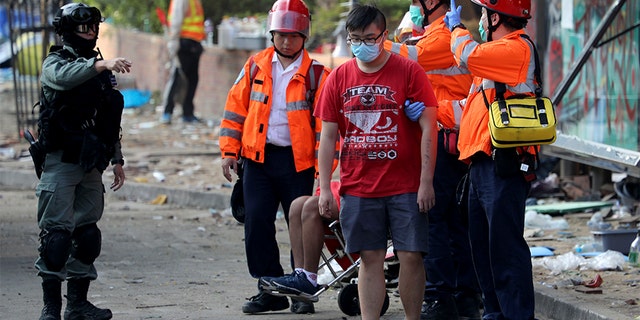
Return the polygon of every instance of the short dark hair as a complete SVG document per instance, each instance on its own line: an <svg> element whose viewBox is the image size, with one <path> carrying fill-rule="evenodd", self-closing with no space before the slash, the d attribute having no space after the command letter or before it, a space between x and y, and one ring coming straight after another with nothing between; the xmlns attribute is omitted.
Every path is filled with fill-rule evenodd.
<svg viewBox="0 0 640 320"><path fill-rule="evenodd" d="M501 15L501 19L504 19L504 23L510 28L514 30L524 29L527 25L528 23L528 19L521 18L517 18L504 15Z"/></svg>
<svg viewBox="0 0 640 320"><path fill-rule="evenodd" d="M487 16L488 18L493 14L498 14L502 23L504 23L505 27L513 31L523 29L527 26L528 20L528 19L512 17L492 10L485 8L487 12Z"/></svg>
<svg viewBox="0 0 640 320"><path fill-rule="evenodd" d="M373 23L384 32L386 29L386 19L383 13L376 7L374 5L366 4L365 5L355 4L349 13L346 20L346 25L345 25L347 32L359 30L363 30Z"/></svg>

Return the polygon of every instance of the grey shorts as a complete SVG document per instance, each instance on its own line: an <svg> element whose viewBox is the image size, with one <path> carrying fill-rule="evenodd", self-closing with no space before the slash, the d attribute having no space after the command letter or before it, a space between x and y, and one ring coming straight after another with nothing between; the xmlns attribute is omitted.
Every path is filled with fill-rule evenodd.
<svg viewBox="0 0 640 320"><path fill-rule="evenodd" d="M387 248L388 235L390 235L395 250L427 253L428 223L427 214L419 212L416 193L407 193L388 197L372 198L364 198L353 196L343 195L341 202L340 222L345 239L347 253L357 253L363 250L378 250Z"/></svg>

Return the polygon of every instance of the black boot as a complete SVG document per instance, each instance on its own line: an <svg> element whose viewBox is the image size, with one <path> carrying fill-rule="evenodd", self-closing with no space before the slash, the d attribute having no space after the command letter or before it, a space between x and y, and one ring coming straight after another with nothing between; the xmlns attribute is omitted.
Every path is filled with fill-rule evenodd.
<svg viewBox="0 0 640 320"><path fill-rule="evenodd" d="M42 281L43 297L44 306L43 308L39 320L60 320L61 318L62 297L61 296L61 281L56 279L47 279Z"/></svg>
<svg viewBox="0 0 640 320"><path fill-rule="evenodd" d="M452 295L447 294L444 294L424 302L421 312L420 319L423 320L443 320L458 319L458 312L456 306L455 301Z"/></svg>
<svg viewBox="0 0 640 320"><path fill-rule="evenodd" d="M480 294L474 293L462 293L455 296L456 305L458 312L459 316L459 320L479 320L482 318L480 310L482 309L482 298Z"/></svg>
<svg viewBox="0 0 640 320"><path fill-rule="evenodd" d="M68 279L67 293L66 297L68 301L64 314L64 320L106 320L112 318L112 312L108 309L101 309L95 306L88 301L87 300L87 296L90 280L88 279Z"/></svg>

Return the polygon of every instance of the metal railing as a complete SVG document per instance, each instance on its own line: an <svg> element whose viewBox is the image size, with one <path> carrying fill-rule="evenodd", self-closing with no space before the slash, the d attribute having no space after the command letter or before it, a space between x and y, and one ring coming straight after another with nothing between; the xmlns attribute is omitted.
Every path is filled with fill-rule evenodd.
<svg viewBox="0 0 640 320"><path fill-rule="evenodd" d="M42 60L46 55L51 44L56 41L55 33L50 22L60 6L69 1L55 0L10 0L0 3L5 9L8 26L10 46L12 55L11 60L15 101L16 118L18 131L16 133L19 137L21 131L28 128L34 131L38 117L37 111L32 108L39 99L40 93L40 84L39 79L41 71Z"/></svg>

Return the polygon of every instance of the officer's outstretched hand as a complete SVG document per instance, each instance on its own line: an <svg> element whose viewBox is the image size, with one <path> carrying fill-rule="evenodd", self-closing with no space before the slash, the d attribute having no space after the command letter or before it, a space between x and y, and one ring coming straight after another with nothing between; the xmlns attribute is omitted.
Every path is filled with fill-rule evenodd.
<svg viewBox="0 0 640 320"><path fill-rule="evenodd" d="M450 6L451 10L447 12L445 16L444 21L447 27L452 31L454 27L460 24L461 24L461 20L460 16L462 8L461 6L456 6L455 0L451 0Z"/></svg>
<svg viewBox="0 0 640 320"><path fill-rule="evenodd" d="M120 73L129 73L132 65L131 61L130 61L125 58L119 57L114 59L104 60L100 60L96 61L94 66L97 71L100 72L108 70Z"/></svg>
<svg viewBox="0 0 640 320"><path fill-rule="evenodd" d="M114 179L110 187L113 191L117 191L118 190L123 186L125 179L125 174L123 168L121 164L114 164L113 167Z"/></svg>
<svg viewBox="0 0 640 320"><path fill-rule="evenodd" d="M407 117L412 121L417 121L420 117L425 107L424 103L419 101L411 103L410 99L405 101L405 106L404 111Z"/></svg>

